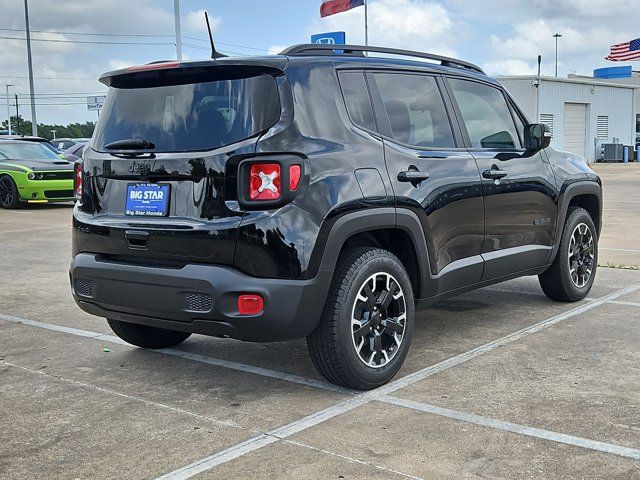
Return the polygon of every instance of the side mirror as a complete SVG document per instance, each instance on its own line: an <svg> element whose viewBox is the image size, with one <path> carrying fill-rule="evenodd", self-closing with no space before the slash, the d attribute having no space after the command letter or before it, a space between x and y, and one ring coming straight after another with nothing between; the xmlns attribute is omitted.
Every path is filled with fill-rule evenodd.
<svg viewBox="0 0 640 480"><path fill-rule="evenodd" d="M529 124L525 126L524 133L524 145L527 150L535 150L535 151L547 148L550 144L552 136L549 126L545 124Z"/></svg>

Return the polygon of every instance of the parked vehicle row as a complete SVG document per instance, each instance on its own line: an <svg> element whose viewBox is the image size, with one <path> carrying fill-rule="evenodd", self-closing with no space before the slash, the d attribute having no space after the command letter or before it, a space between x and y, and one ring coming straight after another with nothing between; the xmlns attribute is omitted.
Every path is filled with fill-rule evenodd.
<svg viewBox="0 0 640 480"><path fill-rule="evenodd" d="M74 200L73 187L73 162L62 158L48 147L47 142L1 139L0 144L0 207L7 209L12 208L18 208L26 203L42 203L68 201Z"/></svg>

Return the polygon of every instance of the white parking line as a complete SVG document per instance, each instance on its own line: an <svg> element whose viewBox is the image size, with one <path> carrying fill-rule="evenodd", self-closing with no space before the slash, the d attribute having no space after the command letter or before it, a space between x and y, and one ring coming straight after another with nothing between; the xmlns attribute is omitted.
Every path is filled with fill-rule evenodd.
<svg viewBox="0 0 640 480"><path fill-rule="evenodd" d="M386 385L372 391L361 393L330 407L266 433L260 435L162 476L161 479L186 479L275 442L308 429L375 400L380 400L386 395L448 369L471 360L478 356L518 340L528 335L535 333L640 289L640 281L589 303L584 303L570 310L468 351L460 354L391 382ZM224 367L267 376L324 389L332 389L332 385L322 382L280 372L222 360L172 349L165 349L156 352L176 356L176 351L184 358ZM103 341L124 344L119 338L99 333L35 321L13 316L0 314L0 319L32 326L81 336Z"/></svg>
<svg viewBox="0 0 640 480"><path fill-rule="evenodd" d="M627 306L640 307L640 303L634 302L624 301L617 300L613 300L608 302L608 303L613 304Z"/></svg>
<svg viewBox="0 0 640 480"><path fill-rule="evenodd" d="M258 430L245 427L234 422L196 413L177 407L154 401L141 397L127 394L92 384L75 380L19 365L4 360L0 360L0 365L4 365L61 382L97 391L102 394L112 395L178 414L193 417L202 421L214 423L223 427L228 427L263 436L267 434ZM304 448L359 464L368 466L395 474L414 480L423 480L418 477L413 476L397 470L391 469L355 458L300 442L285 439L275 438L276 441L281 440L289 444Z"/></svg>
<svg viewBox="0 0 640 480"><path fill-rule="evenodd" d="M186 359L197 362L244 372L281 380L348 395L353 395L357 392L322 381L260 367L215 358L175 349L161 349L154 352ZM14 323L27 325L43 329L55 331L93 339L109 343L131 346L127 343L115 336L80 329L41 322L4 314L0 314L0 319Z"/></svg>
<svg viewBox="0 0 640 480"><path fill-rule="evenodd" d="M357 395L350 399L299 420L286 425L269 433L274 436L284 438L303 431L375 400L379 400L391 393L407 386L425 379L435 374L470 360L478 356L515 341L527 335L537 332L592 309L607 302L640 289L640 282L607 295L593 302L584 304L569 311L533 325L491 342L394 381L377 389ZM228 449L159 477L164 480L184 480L255 450L262 448L264 440L258 436L242 445L239 449Z"/></svg>
<svg viewBox="0 0 640 480"><path fill-rule="evenodd" d="M531 437L584 448L629 458L640 461L640 450L579 437L502 421L489 418L465 412L458 411L392 396L386 396L379 399L387 403L406 408L482 426Z"/></svg>
<svg viewBox="0 0 640 480"><path fill-rule="evenodd" d="M629 253L640 253L640 249L629 249L615 248L611 248L599 247L599 250L604 251L626 252Z"/></svg>

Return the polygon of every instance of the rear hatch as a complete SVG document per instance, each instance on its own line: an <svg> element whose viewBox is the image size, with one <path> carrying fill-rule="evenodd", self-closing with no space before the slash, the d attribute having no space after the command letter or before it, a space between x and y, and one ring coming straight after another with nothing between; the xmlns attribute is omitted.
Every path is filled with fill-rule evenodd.
<svg viewBox="0 0 640 480"><path fill-rule="evenodd" d="M279 121L281 110L276 77L283 73L274 59L271 64L251 64L228 61L204 62L197 64L167 64L151 65L106 75L102 79L110 88L91 143L84 153L84 189L76 217L77 250L99 253L117 260L123 257L145 261L165 260L180 263L198 262L232 264L237 231L243 214L238 207L236 189L236 172L239 161L253 154L259 136Z"/></svg>

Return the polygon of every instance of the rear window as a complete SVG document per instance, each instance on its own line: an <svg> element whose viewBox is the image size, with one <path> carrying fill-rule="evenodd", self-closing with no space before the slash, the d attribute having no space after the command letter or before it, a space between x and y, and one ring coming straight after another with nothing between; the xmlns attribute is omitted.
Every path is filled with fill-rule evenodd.
<svg viewBox="0 0 640 480"><path fill-rule="evenodd" d="M94 137L94 148L104 152L105 145L118 140L143 139L155 144L155 152L182 152L214 149L249 138L273 126L280 118L280 105L276 81L271 75L258 75L251 77L145 88L110 88Z"/></svg>

